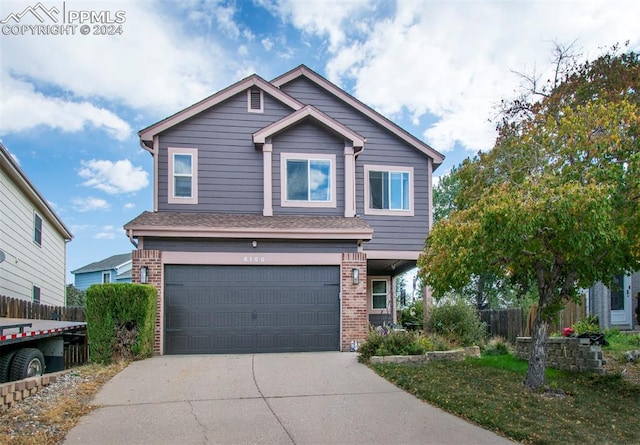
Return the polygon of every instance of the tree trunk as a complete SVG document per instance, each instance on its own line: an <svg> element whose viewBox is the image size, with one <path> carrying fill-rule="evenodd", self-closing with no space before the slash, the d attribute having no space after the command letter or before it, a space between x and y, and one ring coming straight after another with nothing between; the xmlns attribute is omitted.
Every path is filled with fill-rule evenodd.
<svg viewBox="0 0 640 445"><path fill-rule="evenodd" d="M545 384L546 350L546 342L548 335L549 327L549 323L543 320L542 314L542 310L539 306L534 324L528 370L525 382L525 387L531 389L539 388Z"/></svg>

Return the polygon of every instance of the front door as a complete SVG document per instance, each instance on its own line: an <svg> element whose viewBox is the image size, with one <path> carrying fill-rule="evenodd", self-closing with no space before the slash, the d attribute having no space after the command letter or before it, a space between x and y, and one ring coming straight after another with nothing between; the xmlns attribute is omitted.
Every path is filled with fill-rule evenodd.
<svg viewBox="0 0 640 445"><path fill-rule="evenodd" d="M613 280L611 287L611 299L610 303L611 313L611 325L631 325L631 308L632 304L631 297L631 277L627 275L616 275Z"/></svg>

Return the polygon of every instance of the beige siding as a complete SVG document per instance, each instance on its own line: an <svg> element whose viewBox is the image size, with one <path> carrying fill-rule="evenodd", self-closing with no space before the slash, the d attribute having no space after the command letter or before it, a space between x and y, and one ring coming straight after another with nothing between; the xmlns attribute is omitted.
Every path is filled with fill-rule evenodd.
<svg viewBox="0 0 640 445"><path fill-rule="evenodd" d="M0 266L0 293L11 297L28 300L32 300L33 286L38 286L41 290L41 303L53 305L63 305L65 292L65 261L66 245L65 240L42 213L38 213L43 221L41 247L34 242L34 217L35 207L26 195L13 183L4 170L0 170L0 247L6 254L6 259Z"/></svg>

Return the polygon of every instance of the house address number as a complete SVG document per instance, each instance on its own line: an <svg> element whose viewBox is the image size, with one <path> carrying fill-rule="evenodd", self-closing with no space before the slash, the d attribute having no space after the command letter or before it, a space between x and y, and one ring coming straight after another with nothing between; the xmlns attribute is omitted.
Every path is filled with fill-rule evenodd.
<svg viewBox="0 0 640 445"><path fill-rule="evenodd" d="M244 255L243 260L245 263L264 263L265 261L265 257L251 256L245 256Z"/></svg>

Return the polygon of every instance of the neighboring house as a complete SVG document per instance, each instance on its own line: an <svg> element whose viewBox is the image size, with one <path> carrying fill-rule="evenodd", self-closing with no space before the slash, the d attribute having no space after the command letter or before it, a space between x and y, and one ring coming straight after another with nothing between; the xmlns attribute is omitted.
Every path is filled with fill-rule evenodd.
<svg viewBox="0 0 640 445"><path fill-rule="evenodd" d="M43 196L35 187L6 148L0 143L0 261L0 295L56 306L64 306L65 299L66 243L72 239L72 235Z"/></svg>
<svg viewBox="0 0 640 445"><path fill-rule="evenodd" d="M131 253L126 253L112 256L108 258L90 264L70 272L74 275L74 287L80 290L85 290L93 284L114 283L131 283L131 270L132 266Z"/></svg>
<svg viewBox="0 0 640 445"><path fill-rule="evenodd" d="M269 82L255 74L139 132L142 147L152 155L154 172L154 212L145 212L124 226L133 244L133 282L148 281L159 289L156 354L349 350L352 341L364 341L370 324L394 320L394 284L396 276L414 267L432 223L432 173L444 160L441 154L305 66L301 66Z"/></svg>
<svg viewBox="0 0 640 445"><path fill-rule="evenodd" d="M635 311L638 305L638 296L640 293L640 271L629 275L619 275L614 278L613 282L607 286L602 283L597 284L589 290L588 295L587 309L589 314L598 315L600 326L603 330L609 328L617 328L623 330L628 330L635 329L639 324Z"/></svg>

